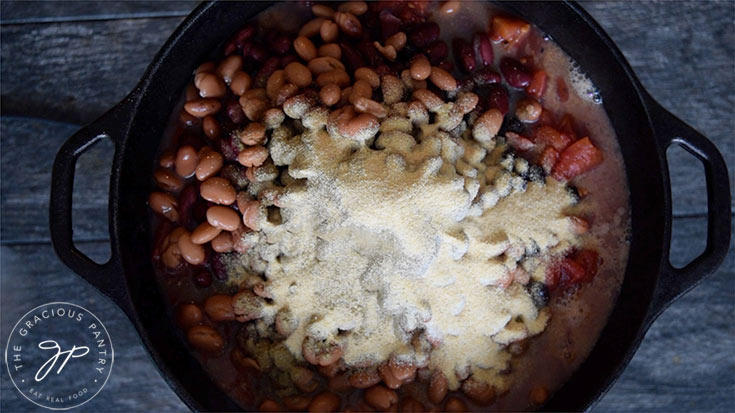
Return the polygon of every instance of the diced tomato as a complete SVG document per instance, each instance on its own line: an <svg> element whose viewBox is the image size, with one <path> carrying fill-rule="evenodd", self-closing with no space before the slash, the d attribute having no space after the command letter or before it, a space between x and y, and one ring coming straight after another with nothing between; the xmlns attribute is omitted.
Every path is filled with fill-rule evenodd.
<svg viewBox="0 0 735 413"><path fill-rule="evenodd" d="M542 152L538 162L539 164L544 170L547 175L550 174L554 166L557 162L559 157L559 153L551 146L547 146Z"/></svg>
<svg viewBox="0 0 735 413"><path fill-rule="evenodd" d="M495 42L505 41L509 43L514 43L525 37L530 31L530 24L522 20L518 19L500 16L494 16L492 19L492 26L490 39Z"/></svg>
<svg viewBox="0 0 735 413"><path fill-rule="evenodd" d="M566 135L562 134L556 129L550 126L546 125L540 127L535 130L534 139L536 143L548 145L552 147L557 151L560 152L567 148L573 141Z"/></svg>
<svg viewBox="0 0 735 413"><path fill-rule="evenodd" d="M562 283L567 284L575 284L584 281L586 281L585 276L586 275L584 267L570 257L566 257L561 261L560 265L561 279Z"/></svg>
<svg viewBox="0 0 735 413"><path fill-rule="evenodd" d="M563 116L558 125L558 129L561 133L566 135L571 138L572 142L577 140L577 135L574 129L574 119L572 115L567 113Z"/></svg>
<svg viewBox="0 0 735 413"><path fill-rule="evenodd" d="M559 284L561 277L561 268L558 262L550 264L547 268L545 278L545 283L549 289L553 291Z"/></svg>
<svg viewBox="0 0 735 413"><path fill-rule="evenodd" d="M542 109L542 113L537 122L537 125L549 125L553 126L555 123L554 115L548 110L546 109Z"/></svg>
<svg viewBox="0 0 735 413"><path fill-rule="evenodd" d="M565 149L560 155L558 161L552 170L552 175L558 180L569 180L598 166L603 160L602 152L593 145L587 136L574 143Z"/></svg>
<svg viewBox="0 0 735 413"><path fill-rule="evenodd" d="M599 266L601 263L601 259L596 251L588 249L583 249L578 251L573 254L573 259L583 268L585 272L585 279L590 280L597 274Z"/></svg>
<svg viewBox="0 0 735 413"><path fill-rule="evenodd" d="M506 132L506 137L510 146L520 151L528 151L534 147L534 142L527 138L523 136L513 132Z"/></svg>
<svg viewBox="0 0 735 413"><path fill-rule="evenodd" d="M569 92L568 87L565 81L562 77L558 77L556 80L557 84L556 87L557 95L561 102L566 102L569 98Z"/></svg>
<svg viewBox="0 0 735 413"><path fill-rule="evenodd" d="M526 88L526 92L538 99L542 97L546 89L547 80L547 76L544 70L537 70L533 75L530 83Z"/></svg>

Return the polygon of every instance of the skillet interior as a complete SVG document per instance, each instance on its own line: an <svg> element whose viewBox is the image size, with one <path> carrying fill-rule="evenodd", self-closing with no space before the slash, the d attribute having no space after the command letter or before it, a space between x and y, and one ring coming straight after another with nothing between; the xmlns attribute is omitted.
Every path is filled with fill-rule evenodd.
<svg viewBox="0 0 735 413"><path fill-rule="evenodd" d="M121 260L132 305L128 310L142 338L168 382L191 408L210 410L237 410L237 406L211 381L177 336L174 325L166 315L164 301L158 291L149 254L151 250L146 199L152 187L151 178L155 155L169 118L170 112L194 69L219 43L237 30L251 16L266 7L267 3L249 2L245 3L226 2L200 6L182 25L161 50L133 95L139 97L128 132L118 146L111 196L113 247ZM648 309L662 261L668 216L667 193L662 172L662 164L647 113L639 94L639 86L615 47L574 11L578 6L561 3L511 3L501 6L535 24L552 37L581 67L599 89L612 124L618 137L627 172L631 197L632 232L629 260L620 296L607 324L591 354L574 375L544 407L551 410L583 410L600 397L627 363L645 331Z"/></svg>

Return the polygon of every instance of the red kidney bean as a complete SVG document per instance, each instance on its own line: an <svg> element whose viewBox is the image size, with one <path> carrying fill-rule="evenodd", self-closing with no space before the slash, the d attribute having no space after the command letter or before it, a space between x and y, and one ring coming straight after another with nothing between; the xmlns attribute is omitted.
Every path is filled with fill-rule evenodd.
<svg viewBox="0 0 735 413"><path fill-rule="evenodd" d="M256 75L254 81L254 88L263 88L266 86L267 80L278 68L280 62L279 58L275 57L269 57L262 65L260 69Z"/></svg>
<svg viewBox="0 0 735 413"><path fill-rule="evenodd" d="M356 51L352 45L343 42L339 44L342 54L342 60L352 72L361 67L365 65L363 57Z"/></svg>
<svg viewBox="0 0 735 413"><path fill-rule="evenodd" d="M365 59L368 65L372 67L376 67L381 64L383 64L383 58L382 56L375 47L373 42L367 41L362 41L357 45L357 49L359 52Z"/></svg>
<svg viewBox="0 0 735 413"><path fill-rule="evenodd" d="M227 105L226 112L229 118L233 123L237 125L241 124L245 121L246 117L239 102L235 100Z"/></svg>
<svg viewBox="0 0 735 413"><path fill-rule="evenodd" d="M246 25L234 36L234 40L240 49L245 43L248 40L255 34L256 30L255 26L250 25Z"/></svg>
<svg viewBox="0 0 735 413"><path fill-rule="evenodd" d="M212 277L209 272L205 270L206 271L201 271L193 276L193 281L196 286L200 288L205 288L210 286L212 282Z"/></svg>
<svg viewBox="0 0 735 413"><path fill-rule="evenodd" d="M529 85L532 77L527 68L519 61L509 57L504 57L500 63L500 70L507 83L514 88L524 88Z"/></svg>
<svg viewBox="0 0 735 413"><path fill-rule="evenodd" d="M447 72L452 72L454 68L454 66L452 62L450 61L444 61L439 64L436 66L446 71Z"/></svg>
<svg viewBox="0 0 735 413"><path fill-rule="evenodd" d="M379 13L380 28L383 41L395 34L401 31L402 27L402 23L400 19L394 15L389 11L384 9Z"/></svg>
<svg viewBox="0 0 735 413"><path fill-rule="evenodd" d="M283 68L289 64L294 62L298 62L299 61L299 57L297 55L293 54L290 54L280 57L279 62L279 68Z"/></svg>
<svg viewBox="0 0 735 413"><path fill-rule="evenodd" d="M474 73L473 79L478 86L486 86L491 84L500 83L502 79L500 74L492 69L483 67L478 70Z"/></svg>
<svg viewBox="0 0 735 413"><path fill-rule="evenodd" d="M433 65L437 65L447 57L449 52L447 44L443 41L439 40L432 43L425 49L427 56L432 64Z"/></svg>
<svg viewBox="0 0 735 413"><path fill-rule="evenodd" d="M215 253L211 254L209 262L211 271L213 276L219 280L223 281L228 279L228 270L226 265L225 260L226 255L222 253Z"/></svg>
<svg viewBox="0 0 735 413"><path fill-rule="evenodd" d="M440 32L440 28L438 24L434 22L425 22L416 26L409 36L408 39L410 43L419 48L425 48L438 39Z"/></svg>
<svg viewBox="0 0 735 413"><path fill-rule="evenodd" d="M193 213L194 205L197 203L199 194L199 185L198 181L196 181L184 188L179 196L179 209L182 223L185 228L192 231L197 225Z"/></svg>
<svg viewBox="0 0 735 413"><path fill-rule="evenodd" d="M491 84L487 97L487 109L496 108L504 115L508 113L509 107L509 98L507 90L503 86L499 84Z"/></svg>
<svg viewBox="0 0 735 413"><path fill-rule="evenodd" d="M279 55L285 55L292 50L292 40L287 35L283 34L277 34L268 40L269 48Z"/></svg>
<svg viewBox="0 0 735 413"><path fill-rule="evenodd" d="M481 63L485 66L490 66L493 62L494 58L494 54L493 50L492 45L487 34L483 33L475 33L473 37L473 47L475 51L480 58Z"/></svg>
<svg viewBox="0 0 735 413"><path fill-rule="evenodd" d="M452 41L454 56L458 66L459 67L466 72L472 72L476 67L476 59L475 52L469 42L461 38L456 38Z"/></svg>

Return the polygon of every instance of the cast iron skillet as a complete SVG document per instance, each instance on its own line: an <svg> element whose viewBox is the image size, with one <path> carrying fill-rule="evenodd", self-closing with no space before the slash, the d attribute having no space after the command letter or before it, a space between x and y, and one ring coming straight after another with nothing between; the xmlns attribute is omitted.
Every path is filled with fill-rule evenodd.
<svg viewBox="0 0 735 413"><path fill-rule="evenodd" d="M501 6L533 23L553 38L583 69L598 87L620 143L627 171L632 217L630 256L620 297L593 351L573 376L543 408L550 410L582 410L588 408L601 397L617 378L632 356L649 326L670 303L715 270L720 265L728 250L730 234L730 198L727 168L719 152L709 140L658 105L642 87L618 49L593 19L576 3L512 3ZM166 312L154 279L146 201L152 186L151 180L154 157L172 109L195 67L224 39L229 38L247 19L269 5L261 2L202 3L179 27L160 50L136 88L120 103L96 121L79 131L64 144L57 155L53 168L50 209L51 235L56 252L64 263L115 302L129 317L164 378L190 408L198 410L236 410L237 406L212 382L185 348ZM100 139L111 139L115 145L109 196L109 227L112 252L110 261L103 264L93 262L75 247L72 240L72 190L76 159ZM689 264L677 270L669 263L671 204L666 149L674 142L696 156L704 164L708 198L708 233L706 250Z"/></svg>

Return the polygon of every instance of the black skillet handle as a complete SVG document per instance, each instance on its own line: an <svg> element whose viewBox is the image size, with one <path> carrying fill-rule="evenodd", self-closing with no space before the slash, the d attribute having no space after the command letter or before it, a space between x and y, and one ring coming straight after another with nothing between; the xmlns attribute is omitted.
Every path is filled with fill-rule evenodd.
<svg viewBox="0 0 735 413"><path fill-rule="evenodd" d="M72 215L72 198L76 161L80 156L97 142L103 139L110 139L115 143L116 159L120 144L120 140L127 129L129 123L132 104L130 99L126 99L92 123L79 130L62 145L53 163L49 214L51 238L55 250L61 261L81 277L110 298L127 313L130 309L129 299L125 285L119 258L117 254L114 241L111 241L111 257L106 263L100 264L92 260L77 249L73 242ZM108 204L108 210L110 214L114 205Z"/></svg>
<svg viewBox="0 0 735 413"><path fill-rule="evenodd" d="M655 291L650 313L654 318L676 299L718 268L728 252L731 233L731 220L729 178L727 167L721 154L711 141L662 107L649 96L646 96L647 105L654 127L660 153L667 170L666 151L671 144L677 144L699 159L704 164L707 191L708 211L708 227L706 248L704 252L682 268L675 268L669 262L670 245L670 229L668 232L665 259L662 272Z"/></svg>

